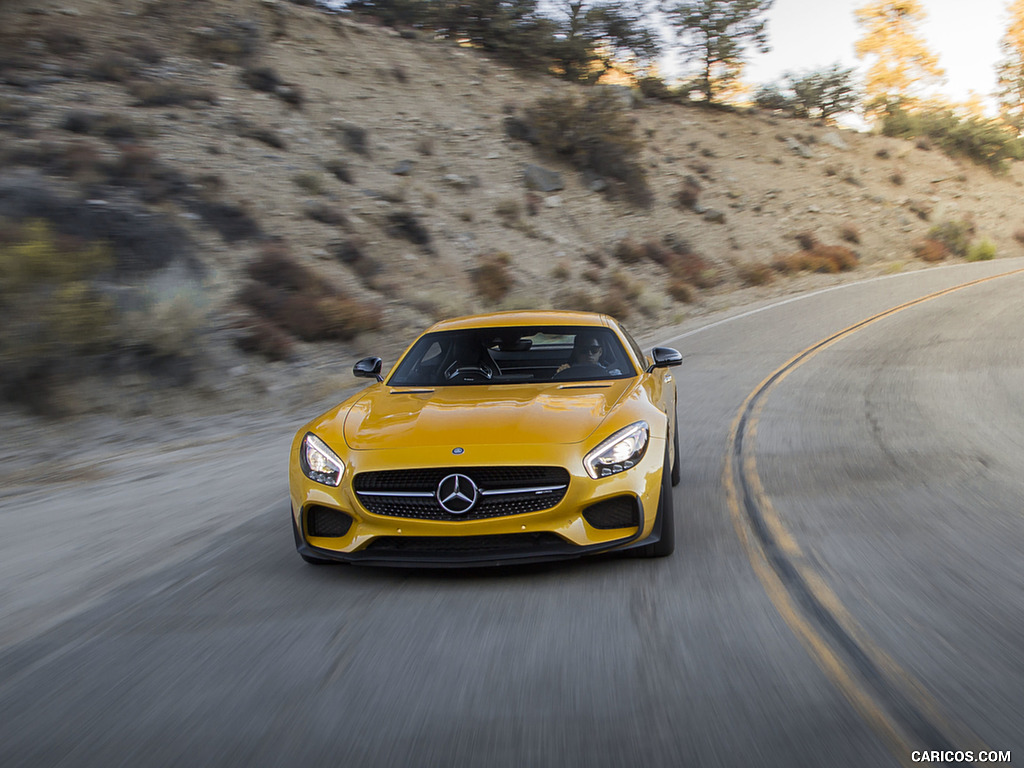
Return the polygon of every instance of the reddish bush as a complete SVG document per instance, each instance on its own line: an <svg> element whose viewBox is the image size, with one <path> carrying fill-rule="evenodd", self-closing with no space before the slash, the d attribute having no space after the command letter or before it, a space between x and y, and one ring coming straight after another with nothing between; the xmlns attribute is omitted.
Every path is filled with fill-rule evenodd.
<svg viewBox="0 0 1024 768"><path fill-rule="evenodd" d="M276 327L305 341L348 340L363 332L379 328L380 314L376 306L345 296L293 259L281 243L273 243L266 246L260 257L248 267L247 272L251 279L238 294L238 300L250 309L260 318ZM265 354L262 346L253 340L252 344ZM267 336L266 331L256 335Z"/></svg>
<svg viewBox="0 0 1024 768"><path fill-rule="evenodd" d="M470 273L470 277L477 294L491 302L498 302L507 295L513 283L513 277L508 267L510 260L508 254L499 253L485 256L479 265Z"/></svg>
<svg viewBox="0 0 1024 768"><path fill-rule="evenodd" d="M835 273L854 269L858 265L859 259L855 252L845 246L839 245L826 245L819 243L815 240L813 247L809 249L805 248L795 253L774 259L771 265L777 272L788 273L806 271L825 273Z"/></svg>
<svg viewBox="0 0 1024 768"><path fill-rule="evenodd" d="M701 184L693 177L688 175L680 189L675 192L674 199L675 203L678 207L686 209L691 209L697 204L701 190Z"/></svg>
<svg viewBox="0 0 1024 768"><path fill-rule="evenodd" d="M644 246L631 238L627 238L620 241L615 247L613 252L614 256L624 263L629 264L633 264L638 263L643 260L646 254Z"/></svg>
<svg viewBox="0 0 1024 768"><path fill-rule="evenodd" d="M925 238L914 243L913 250L915 257L927 262L935 262L943 260L949 255L949 251L943 243L933 239Z"/></svg>
<svg viewBox="0 0 1024 768"><path fill-rule="evenodd" d="M860 231L856 225L848 223L843 225L840 230L840 236L842 240L855 244L860 244Z"/></svg>
<svg viewBox="0 0 1024 768"><path fill-rule="evenodd" d="M669 284L667 289L668 293L674 300L685 303L691 303L694 299L694 287L680 280L674 280Z"/></svg>

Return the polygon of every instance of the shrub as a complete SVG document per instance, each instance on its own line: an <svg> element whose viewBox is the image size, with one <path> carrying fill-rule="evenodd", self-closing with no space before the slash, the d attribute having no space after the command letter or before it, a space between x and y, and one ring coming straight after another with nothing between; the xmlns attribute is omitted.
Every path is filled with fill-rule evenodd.
<svg viewBox="0 0 1024 768"><path fill-rule="evenodd" d="M826 69L800 74L786 73L782 86L775 84L762 85L756 93L754 101L757 108L773 111L783 111L795 117L808 118L819 118L826 121L832 120L835 116L853 110L859 98L853 80L854 69L846 69L837 63Z"/></svg>
<svg viewBox="0 0 1024 768"><path fill-rule="evenodd" d="M124 82L137 74L138 63L129 57L117 52L103 54L92 62L88 68L88 74L93 80L113 82Z"/></svg>
<svg viewBox="0 0 1024 768"><path fill-rule="evenodd" d="M612 195L620 192L630 204L645 207L650 205L653 198L642 162L643 143L636 134L634 122L618 96L609 89L601 88L582 100L574 96L542 98L526 111L526 121L542 152L552 157L564 159L579 170L589 171L612 181L605 190Z"/></svg>
<svg viewBox="0 0 1024 768"><path fill-rule="evenodd" d="M769 265L761 263L747 263L740 265L737 269L737 274L742 283L747 286L758 286L770 283L774 278L772 269Z"/></svg>
<svg viewBox="0 0 1024 768"><path fill-rule="evenodd" d="M790 97L785 94L778 84L771 83L759 86L755 94L754 103L757 108L768 111L788 111L791 107L791 102Z"/></svg>
<svg viewBox="0 0 1024 768"><path fill-rule="evenodd" d="M841 245L826 245L819 242L811 235L809 241L805 232L801 239L802 244L811 244L810 248L805 248L793 254L775 259L772 263L772 268L783 273L806 271L824 273L835 273L855 269L859 261L858 255L849 248Z"/></svg>
<svg viewBox="0 0 1024 768"><path fill-rule="evenodd" d="M701 189L700 182L695 178L691 176L687 176L679 190L677 190L674 196L675 203L678 207L686 209L692 209L697 205Z"/></svg>
<svg viewBox="0 0 1024 768"><path fill-rule="evenodd" d="M261 236L263 232L257 221L242 206L232 203L202 196L194 198L189 198L185 202L190 211L200 216L204 224L213 229L227 242L232 243L240 240L251 239Z"/></svg>
<svg viewBox="0 0 1024 768"><path fill-rule="evenodd" d="M108 246L114 261L114 277L125 278L163 267L177 261L199 268L194 244L184 229L167 216L136 204L120 195L112 197L106 206L91 205L80 199L65 197L46 181L35 174L19 174L0 178L0 216L16 221L27 219L46 219L55 231L87 243L102 242Z"/></svg>
<svg viewBox="0 0 1024 768"><path fill-rule="evenodd" d="M140 125L123 114L107 113L97 113L79 110L72 110L66 114L60 125L62 129L75 133L100 137L116 141L133 140L152 136L155 132L152 127Z"/></svg>
<svg viewBox="0 0 1024 768"><path fill-rule="evenodd" d="M913 243L913 250L915 257L927 262L935 262L945 259L949 252L945 244L937 240L929 238L926 238Z"/></svg>
<svg viewBox="0 0 1024 768"><path fill-rule="evenodd" d="M625 272L617 271L609 277L609 293L622 298L630 302L635 302L640 296L642 292L642 283L631 279Z"/></svg>
<svg viewBox="0 0 1024 768"><path fill-rule="evenodd" d="M243 64L253 58L259 49L261 40L258 23L246 20L235 20L211 27L197 27L194 32L194 46L198 54L206 58L226 63Z"/></svg>
<svg viewBox="0 0 1024 768"><path fill-rule="evenodd" d="M721 279L717 271L701 256L683 247L672 248L672 254L669 260L665 265L670 275L674 279L701 289L711 288L719 284Z"/></svg>
<svg viewBox="0 0 1024 768"><path fill-rule="evenodd" d="M625 238L617 243L613 250L613 255L622 262L626 264L635 264L641 262L646 255L644 246L631 238Z"/></svg>
<svg viewBox="0 0 1024 768"><path fill-rule="evenodd" d="M278 86L282 84L282 81L273 68L265 66L244 68L240 74L241 80L250 88L257 91L268 93L273 93Z"/></svg>
<svg viewBox="0 0 1024 768"><path fill-rule="evenodd" d="M818 242L815 234L810 232L802 232L794 235L794 238L803 250L808 251L812 251L818 244Z"/></svg>
<svg viewBox="0 0 1024 768"><path fill-rule="evenodd" d="M320 174L309 172L295 174L291 179L295 185L308 194L313 195L322 195L326 191L323 183L323 179Z"/></svg>
<svg viewBox="0 0 1024 768"><path fill-rule="evenodd" d="M669 87L661 77L654 75L648 75L637 79L637 86L643 97L665 101L673 101L678 100L679 96L673 89Z"/></svg>
<svg viewBox="0 0 1024 768"><path fill-rule="evenodd" d="M344 123L339 126L342 142L351 151L356 154L368 156L370 151L366 129L356 125L348 123Z"/></svg>
<svg viewBox="0 0 1024 768"><path fill-rule="evenodd" d="M380 270L380 266L367 254L364 243L358 239L351 238L346 240L334 242L329 245L330 250L337 259L354 271L357 275L365 280L377 274Z"/></svg>
<svg viewBox="0 0 1024 768"><path fill-rule="evenodd" d="M393 237L404 239L421 246L429 246L431 239L431 235L415 214L409 211L397 211L388 215L388 233Z"/></svg>
<svg viewBox="0 0 1024 768"><path fill-rule="evenodd" d="M677 301L685 303L691 303L694 299L694 288L689 284L680 280L674 280L668 284L667 290L669 295Z"/></svg>
<svg viewBox="0 0 1024 768"><path fill-rule="evenodd" d="M349 166L343 160L329 160L324 163L324 168L342 182L349 184L354 183Z"/></svg>
<svg viewBox="0 0 1024 768"><path fill-rule="evenodd" d="M481 297L490 302L495 303L503 299L508 293L513 283L513 278L509 268L510 258L508 254L503 252L489 254L483 257L479 265L470 272L470 278L475 290Z"/></svg>
<svg viewBox="0 0 1024 768"><path fill-rule="evenodd" d="M994 259L997 251L996 245L987 239L983 240L970 246L966 255L967 261L985 261Z"/></svg>
<svg viewBox="0 0 1024 768"><path fill-rule="evenodd" d="M94 279L113 267L113 260L106 248L96 243L88 244L56 233L48 222L35 220L12 226L0 244L0 324L5 329L0 338L0 392L7 399L27 404L39 410L48 408L48 392L60 370L67 373L71 359L104 349L113 336L114 307L111 301L100 293Z"/></svg>
<svg viewBox="0 0 1024 768"><path fill-rule="evenodd" d="M200 102L210 104L216 103L216 98L211 91L193 86L170 82L147 82L136 82L129 87L129 92L136 100L135 106L147 107L170 106L184 106L193 107Z"/></svg>
<svg viewBox="0 0 1024 768"><path fill-rule="evenodd" d="M840 231L840 236L842 240L855 244L860 244L860 232L858 226L848 223L841 226Z"/></svg>
<svg viewBox="0 0 1024 768"><path fill-rule="evenodd" d="M115 184L135 189L144 201L150 203L157 203L169 198L180 197L188 191L189 184L185 176L159 159L155 151L147 146L135 144L123 144L120 148L120 153L116 161L108 167L109 181Z"/></svg>
<svg viewBox="0 0 1024 768"><path fill-rule="evenodd" d="M628 319L633 305L623 297L612 291L608 291L597 303L594 311L606 314L620 321L624 321Z"/></svg>
<svg viewBox="0 0 1024 768"><path fill-rule="evenodd" d="M1019 243L1024 244L1024 228L1018 229L1014 232L1014 237Z"/></svg>
<svg viewBox="0 0 1024 768"><path fill-rule="evenodd" d="M942 243L949 252L960 257L966 256L970 241L974 233L974 224L967 220L952 220L936 224L928 230L926 238Z"/></svg>
<svg viewBox="0 0 1024 768"><path fill-rule="evenodd" d="M261 67L248 67L243 70L240 76L242 80L246 85L254 90L272 94L295 107L301 107L304 100L301 89L296 85L283 82L273 68L263 66Z"/></svg>
<svg viewBox="0 0 1024 768"><path fill-rule="evenodd" d="M513 198L508 198L495 203L494 212L502 221L505 226L513 227L520 223L522 219L522 209L518 200Z"/></svg>
<svg viewBox="0 0 1024 768"><path fill-rule="evenodd" d="M816 256L833 264L837 267L837 271L848 271L856 268L859 260L857 256L850 248L840 245L819 245L813 250Z"/></svg>
<svg viewBox="0 0 1024 768"><path fill-rule="evenodd" d="M305 341L348 340L365 331L378 328L380 324L380 312L374 305L345 296L292 258L281 243L271 243L265 246L260 256L246 268L250 280L238 294L238 300L261 318Z"/></svg>
<svg viewBox="0 0 1024 768"><path fill-rule="evenodd" d="M53 24L41 30L40 36L47 49L52 53L61 56L70 56L88 51L88 45L85 38L77 32L72 31L62 24Z"/></svg>
<svg viewBox="0 0 1024 768"><path fill-rule="evenodd" d="M312 220L331 226L343 227L347 225L347 219L344 213L339 207L325 203L317 202L313 202L303 207L303 212L306 217Z"/></svg>
<svg viewBox="0 0 1024 768"><path fill-rule="evenodd" d="M241 333L236 337L235 342L239 349L249 353L259 354L272 361L289 360L293 355L294 347L291 337L273 324L260 318L256 317L239 326Z"/></svg>
<svg viewBox="0 0 1024 768"><path fill-rule="evenodd" d="M656 240L651 239L644 242L643 246L644 256L648 259L662 266L666 266L671 262L675 252L668 246Z"/></svg>
<svg viewBox="0 0 1024 768"><path fill-rule="evenodd" d="M882 131L884 135L907 139L923 138L934 143L947 155L964 157L997 172L1005 170L1007 160L1024 158L1024 143L1011 128L997 120L971 116L962 118L950 109L936 108L925 109L911 113L904 109L896 102L887 106L883 116Z"/></svg>
<svg viewBox="0 0 1024 768"><path fill-rule="evenodd" d="M131 307L126 309L120 317L117 340L119 345L158 359L193 357L199 345L199 338L207 319L207 298L198 283L189 279L180 279L172 274L160 273L132 296Z"/></svg>
<svg viewBox="0 0 1024 768"><path fill-rule="evenodd" d="M261 142L276 149L287 149L287 144L283 138L271 129L256 125L243 118L234 118L230 121L237 135L243 138L250 138Z"/></svg>

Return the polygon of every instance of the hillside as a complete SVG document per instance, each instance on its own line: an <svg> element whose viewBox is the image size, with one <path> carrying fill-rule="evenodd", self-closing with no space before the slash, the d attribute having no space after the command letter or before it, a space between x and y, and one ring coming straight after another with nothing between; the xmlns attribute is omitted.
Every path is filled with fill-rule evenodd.
<svg viewBox="0 0 1024 768"><path fill-rule="evenodd" d="M308 389L303 396L324 397L359 356L373 352L391 360L411 335L439 317L502 308L566 306L609 310L642 335L722 307L835 281L923 266L912 249L932 226L966 220L1003 255L1019 255L1024 247L1013 236L1024 223L1024 170L1018 164L1001 176L912 143L774 116L643 101L615 89L635 121L653 203L634 206L603 179L587 175L509 135L508 118L521 119L539 97L569 97L579 87L522 72L468 49L279 0L8 0L0 5L0 216L8 222L46 217L62 234L113 243L114 269L103 278L120 311L122 354L107 354L99 372L119 384L116 390L61 380L58 385L77 411L98 408L152 409L154 388L177 387L241 404L260 393ZM759 269L799 250L798 236L808 232L823 244L849 246L860 258L856 270L839 275ZM340 325L320 338L297 319L312 303ZM561 189L528 189L524 165L558 173ZM689 271L676 269L669 252L685 255Z"/></svg>

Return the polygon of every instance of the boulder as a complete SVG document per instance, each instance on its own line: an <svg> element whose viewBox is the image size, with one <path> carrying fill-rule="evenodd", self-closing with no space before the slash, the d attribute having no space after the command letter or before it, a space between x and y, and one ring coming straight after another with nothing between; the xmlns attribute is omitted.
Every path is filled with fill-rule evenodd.
<svg viewBox="0 0 1024 768"><path fill-rule="evenodd" d="M524 182L528 189L546 193L558 191L564 189L564 184L560 173L546 169L540 166L532 164L523 164L523 171Z"/></svg>

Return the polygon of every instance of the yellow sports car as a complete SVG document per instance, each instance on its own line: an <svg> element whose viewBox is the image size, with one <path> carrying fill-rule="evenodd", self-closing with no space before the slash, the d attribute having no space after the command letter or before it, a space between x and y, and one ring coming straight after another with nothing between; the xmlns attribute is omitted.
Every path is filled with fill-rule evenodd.
<svg viewBox="0 0 1024 768"><path fill-rule="evenodd" d="M524 311L481 315L438 322L410 346L384 380L381 358L366 358L355 364L354 375L377 381L300 429L293 442L289 467L293 530L298 553L314 564L341 561L378 565L473 566L559 559L623 549L644 557L664 557L674 550L672 487L679 479L676 390L669 368L682 362L678 351L655 347L649 357L617 322L605 315L578 312Z"/></svg>

